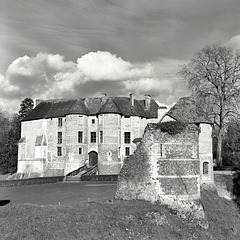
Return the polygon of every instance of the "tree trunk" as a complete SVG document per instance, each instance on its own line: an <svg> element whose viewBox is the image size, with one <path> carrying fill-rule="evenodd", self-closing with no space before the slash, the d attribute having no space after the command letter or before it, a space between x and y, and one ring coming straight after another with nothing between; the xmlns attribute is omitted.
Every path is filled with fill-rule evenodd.
<svg viewBox="0 0 240 240"><path fill-rule="evenodd" d="M216 160L217 166L221 166L223 165L222 162L222 143L223 129L221 128L220 127L219 132L217 139L217 157L216 155L217 159Z"/></svg>

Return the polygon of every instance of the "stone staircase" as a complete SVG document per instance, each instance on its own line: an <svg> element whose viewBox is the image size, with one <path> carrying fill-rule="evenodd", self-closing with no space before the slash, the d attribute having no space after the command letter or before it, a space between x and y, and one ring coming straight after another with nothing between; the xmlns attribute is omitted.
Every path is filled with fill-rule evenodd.
<svg viewBox="0 0 240 240"><path fill-rule="evenodd" d="M81 167L66 175L66 176L65 180L68 181L73 181L77 182L82 180L82 175L95 175L97 171L97 164L96 166L88 167L85 165Z"/></svg>

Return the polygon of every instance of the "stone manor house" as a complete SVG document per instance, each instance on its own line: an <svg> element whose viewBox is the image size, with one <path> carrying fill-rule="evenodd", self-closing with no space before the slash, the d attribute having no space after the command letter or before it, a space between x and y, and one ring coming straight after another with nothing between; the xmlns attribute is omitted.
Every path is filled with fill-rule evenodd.
<svg viewBox="0 0 240 240"><path fill-rule="evenodd" d="M32 112L22 121L21 130L21 138L19 142L18 163L18 173L23 173L36 174L39 176L46 176L65 175L75 170L84 165L91 166L98 165L98 175L112 175L119 174L125 158L134 153L148 123L153 123L175 121L180 121L194 124L199 130L197 138L198 140L196 152L199 163L199 179L200 183L213 183L212 129L212 123L208 118L199 112L199 110L188 97L181 98L168 112L166 106L159 106L155 100L148 95L143 100L136 100L132 94L128 97L109 97L104 94L102 97L94 98L87 98L67 100L56 100L36 101L36 105ZM177 144L182 144L178 140L174 140ZM169 144L160 142L156 145L163 144Z"/></svg>
<svg viewBox="0 0 240 240"><path fill-rule="evenodd" d="M118 174L122 166L124 158L133 153L136 148L136 141L141 137L148 122L158 122L166 112L167 108L158 106L155 100L148 95L142 100L136 100L132 94L128 97L109 97L104 94L98 98L87 98L67 100L49 100L43 101L37 100L35 108L21 123L21 138L19 142L18 163L18 173L35 173L41 176L65 175L72 171L77 169L85 164L92 166L98 165L98 175Z"/></svg>

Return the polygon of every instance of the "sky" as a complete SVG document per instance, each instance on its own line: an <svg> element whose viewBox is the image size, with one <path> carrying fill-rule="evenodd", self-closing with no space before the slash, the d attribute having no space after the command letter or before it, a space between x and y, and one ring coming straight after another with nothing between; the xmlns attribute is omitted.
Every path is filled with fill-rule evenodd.
<svg viewBox="0 0 240 240"><path fill-rule="evenodd" d="M149 94L161 104L170 106L180 98L189 94L186 83L178 74L181 65L187 64L194 54L206 45L220 42L236 49L240 48L240 0L147 0L39 0L0 0L0 109L12 112L18 111L21 100L27 97L34 99L73 98L98 97L104 92L109 96L127 96L132 92L137 99L143 99L145 94Z"/></svg>

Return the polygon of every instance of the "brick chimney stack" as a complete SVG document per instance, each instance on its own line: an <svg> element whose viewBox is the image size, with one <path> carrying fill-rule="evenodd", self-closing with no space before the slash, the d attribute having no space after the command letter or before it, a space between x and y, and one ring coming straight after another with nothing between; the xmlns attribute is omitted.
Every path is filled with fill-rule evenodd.
<svg viewBox="0 0 240 240"><path fill-rule="evenodd" d="M149 110L150 109L151 99L151 95L147 94L145 96L145 102L144 100L145 104L145 110Z"/></svg>
<svg viewBox="0 0 240 240"><path fill-rule="evenodd" d="M129 96L130 96L130 102L131 106L134 106L134 96L132 92Z"/></svg>
<svg viewBox="0 0 240 240"><path fill-rule="evenodd" d="M107 94L106 93L102 93L101 96L101 102L104 104L107 100Z"/></svg>

